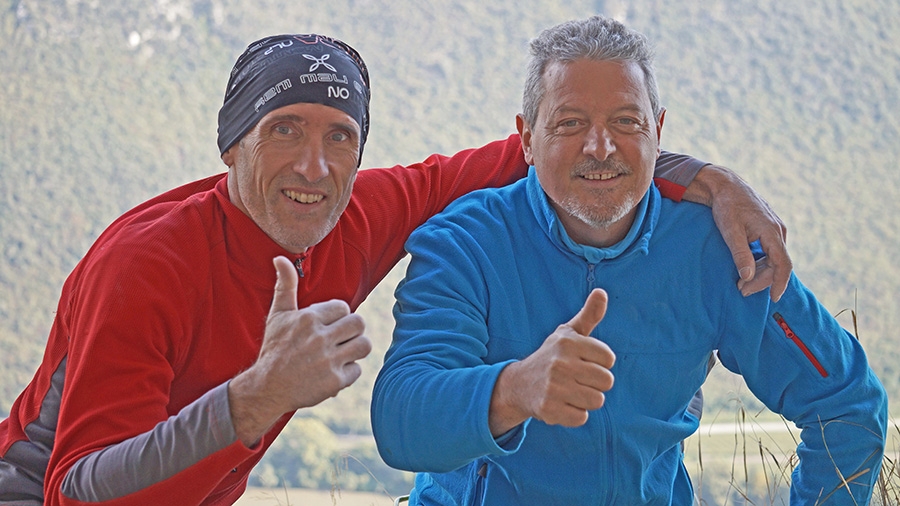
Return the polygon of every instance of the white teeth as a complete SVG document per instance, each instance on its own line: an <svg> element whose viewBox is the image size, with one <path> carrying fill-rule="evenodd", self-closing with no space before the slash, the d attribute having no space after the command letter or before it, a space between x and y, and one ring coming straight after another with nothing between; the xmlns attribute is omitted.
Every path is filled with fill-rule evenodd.
<svg viewBox="0 0 900 506"><path fill-rule="evenodd" d="M587 174L583 175L584 178L590 180L606 180L611 179L617 176L617 174L602 173L604 174Z"/></svg>
<svg viewBox="0 0 900 506"><path fill-rule="evenodd" d="M297 202L307 204L316 203L322 200L324 197L323 195L317 194L300 193L288 190L284 190L284 194L293 200Z"/></svg>

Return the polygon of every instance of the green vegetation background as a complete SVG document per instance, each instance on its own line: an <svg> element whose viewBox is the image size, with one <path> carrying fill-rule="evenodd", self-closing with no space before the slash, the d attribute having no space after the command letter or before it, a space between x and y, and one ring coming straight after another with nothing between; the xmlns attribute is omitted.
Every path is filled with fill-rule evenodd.
<svg viewBox="0 0 900 506"><path fill-rule="evenodd" d="M434 152L449 153L511 134L519 107L526 42L549 24L596 13L613 14L649 36L657 47L659 80L667 117L662 146L736 169L764 195L787 224L796 273L852 331L856 312L859 336L894 403L900 400L900 349L897 344L900 235L900 31L900 5L894 0L700 0L566 1L564 6L541 0L484 2L476 0L333 0L326 2L271 0L154 0L137 4L123 0L0 0L0 363L0 418L38 365L63 280L99 233L121 212L170 187L224 170L216 152L216 115L232 63L250 41L272 33L322 32L344 39L363 53L373 77L372 130L362 165L370 167L415 162ZM367 439L370 388L390 339L392 289L403 273L397 269L362 308L376 349L364 364L364 376L354 386L293 422L253 477L257 484L330 488L335 481L333 460L350 452L339 467L342 488L374 489L376 476L397 494L408 486L408 477L386 473ZM740 382L721 374L706 387L707 413L726 412L737 395L753 406Z"/></svg>

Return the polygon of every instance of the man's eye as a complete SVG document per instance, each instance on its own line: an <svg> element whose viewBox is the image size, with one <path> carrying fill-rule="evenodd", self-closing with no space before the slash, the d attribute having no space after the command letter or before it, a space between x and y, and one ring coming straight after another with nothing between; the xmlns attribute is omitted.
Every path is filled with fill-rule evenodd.
<svg viewBox="0 0 900 506"><path fill-rule="evenodd" d="M626 117L619 119L619 123L624 126L634 128L641 127L645 125L644 121L637 118Z"/></svg>
<svg viewBox="0 0 900 506"><path fill-rule="evenodd" d="M348 140L350 136L343 132L334 132L331 136L332 141L338 142L342 142Z"/></svg>
<svg viewBox="0 0 900 506"><path fill-rule="evenodd" d="M284 135L288 135L292 133L293 132L292 128L286 125L279 125L275 127L275 131L280 134Z"/></svg>
<svg viewBox="0 0 900 506"><path fill-rule="evenodd" d="M564 121L559 125L566 128L572 128L578 126L579 123L578 120L572 119Z"/></svg>

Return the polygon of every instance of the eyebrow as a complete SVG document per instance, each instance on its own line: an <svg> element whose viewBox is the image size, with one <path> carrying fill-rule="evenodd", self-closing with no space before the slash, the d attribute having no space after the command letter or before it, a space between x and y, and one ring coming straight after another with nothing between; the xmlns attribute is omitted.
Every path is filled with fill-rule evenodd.
<svg viewBox="0 0 900 506"><path fill-rule="evenodd" d="M278 114L280 115L271 116L264 118L261 122L265 123L269 123L287 120L299 121L301 122L305 121L303 117L295 114Z"/></svg>
<svg viewBox="0 0 900 506"><path fill-rule="evenodd" d="M282 121L295 121L302 124L307 122L306 118L303 116L295 114L281 114L265 118L260 121L260 125L265 125L265 126ZM353 122L336 121L329 124L330 128L344 129L349 131L358 137L361 133L361 128Z"/></svg>
<svg viewBox="0 0 900 506"><path fill-rule="evenodd" d="M571 114L588 114L588 112L582 108L576 106L564 105L556 109L547 112L546 116L548 120L562 115ZM611 111L612 114L616 114L624 112L628 112L640 114L644 114L644 112L639 104L635 103L630 103L617 107ZM651 112L650 117L654 116Z"/></svg>
<svg viewBox="0 0 900 506"><path fill-rule="evenodd" d="M617 108L612 112L632 112L639 113L643 114L645 111L637 104L628 104Z"/></svg>

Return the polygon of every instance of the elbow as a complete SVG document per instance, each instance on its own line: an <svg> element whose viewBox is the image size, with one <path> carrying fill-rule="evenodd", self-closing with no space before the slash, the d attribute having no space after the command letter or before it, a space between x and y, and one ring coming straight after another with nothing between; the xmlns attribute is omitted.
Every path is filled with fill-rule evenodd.
<svg viewBox="0 0 900 506"><path fill-rule="evenodd" d="M383 440L385 439L376 435L376 446L380 456L385 463L392 468L404 471L416 472L421 470L416 468L402 451L394 451L399 447Z"/></svg>
<svg viewBox="0 0 900 506"><path fill-rule="evenodd" d="M379 417L375 413L376 403L373 399L372 427L377 450L383 461L392 468L404 471L415 472L434 472L439 473L450 472L464 464L453 460L450 456L453 452L449 447L435 448L436 438L427 436L422 432L415 429L415 424L405 423L401 420L387 420L384 416Z"/></svg>
<svg viewBox="0 0 900 506"><path fill-rule="evenodd" d="M404 444L401 433L403 420L395 414L402 410L388 400L394 398L396 394L385 392L384 379L379 375L373 390L370 412L372 428L377 450L383 461L389 466L396 469L408 471L413 471L402 449Z"/></svg>
<svg viewBox="0 0 900 506"><path fill-rule="evenodd" d="M884 388L879 381L878 389L877 407L875 411L879 419L880 425L882 429L882 435L886 440L889 421L888 404L888 397Z"/></svg>

